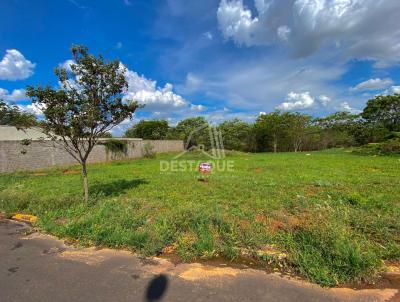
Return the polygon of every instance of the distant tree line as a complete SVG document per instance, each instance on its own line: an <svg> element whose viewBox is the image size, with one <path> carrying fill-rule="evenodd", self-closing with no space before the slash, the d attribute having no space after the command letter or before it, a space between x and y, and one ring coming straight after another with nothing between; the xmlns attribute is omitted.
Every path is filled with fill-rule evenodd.
<svg viewBox="0 0 400 302"><path fill-rule="evenodd" d="M361 146L370 143L376 143L396 138L400 147L400 93L389 96L378 96L368 102L361 114L354 114L347 112L337 112L326 117L314 118L307 114L275 111L270 113L259 115L254 123L248 123L239 119L227 120L217 126L210 126L204 117L187 118L181 121L174 127L169 126L166 120L143 120L126 131L124 137L137 137L145 139L182 139L187 143L187 147L203 145L206 149L211 147L209 131L214 127L221 132L224 149L252 152L310 151L338 147Z"/></svg>
<svg viewBox="0 0 400 302"><path fill-rule="evenodd" d="M309 115L296 112L283 112L277 111L259 115L254 123L250 123L237 119L227 120L216 126L211 126L204 117L195 117L182 120L174 127L169 126L167 120L142 120L127 130L123 136L130 138L138 138L159 140L168 139L179 139L184 140L188 148L202 145L207 149L212 148L210 137L210 130L217 129L222 135L223 147L228 150L235 150L249 152L259 152L306 151L340 147L362 146L371 143L389 142L390 149L400 150L400 94L385 96L378 96L368 101L366 106L360 114L354 114L347 112L337 112L325 117L313 118ZM21 112L17 106L11 106L0 100L0 125L12 125L18 128L26 128L41 124L37 122L33 114ZM102 137L112 137L111 132L104 132L98 136Z"/></svg>

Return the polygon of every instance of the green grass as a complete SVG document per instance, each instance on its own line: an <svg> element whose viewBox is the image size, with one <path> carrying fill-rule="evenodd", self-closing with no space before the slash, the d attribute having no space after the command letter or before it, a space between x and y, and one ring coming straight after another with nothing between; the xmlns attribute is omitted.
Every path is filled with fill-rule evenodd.
<svg viewBox="0 0 400 302"><path fill-rule="evenodd" d="M260 154L230 153L226 159L234 161L234 172L215 172L207 182L198 181L197 171L160 173L159 161L171 159L174 155L164 155L154 159L146 159L90 165L89 174L91 204L83 204L80 174L64 174L62 169L45 170L43 176L30 173L4 174L0 176L0 210L9 214L19 211L39 216L38 227L48 232L86 244L128 248L145 255L157 255L166 247L173 250L185 261L218 257L233 259L240 257L243 251L271 265L278 265L296 271L311 280L320 284L330 286L340 283L369 279L382 269L383 260L400 260L400 156L360 156L341 150L322 152L300 153ZM272 246L287 254L286 259L276 259L268 254L259 255L258 250ZM205 159L201 154L187 154L184 159L199 160Z"/></svg>

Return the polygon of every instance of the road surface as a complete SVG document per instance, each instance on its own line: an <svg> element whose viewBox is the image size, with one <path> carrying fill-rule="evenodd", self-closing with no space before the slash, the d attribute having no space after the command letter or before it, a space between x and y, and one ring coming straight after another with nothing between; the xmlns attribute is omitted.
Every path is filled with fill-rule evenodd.
<svg viewBox="0 0 400 302"><path fill-rule="evenodd" d="M358 290L348 289L323 289L318 286L253 269L237 269L226 266L209 266L201 264L181 264L175 265L167 260L156 258L143 259L128 252L108 249L78 248L69 246L51 236L43 235L36 232L30 233L28 225L0 218L0 302L35 301L45 302L80 301L186 301L241 301L291 301L300 302L323 301L400 301L398 282L391 283L387 288Z"/></svg>

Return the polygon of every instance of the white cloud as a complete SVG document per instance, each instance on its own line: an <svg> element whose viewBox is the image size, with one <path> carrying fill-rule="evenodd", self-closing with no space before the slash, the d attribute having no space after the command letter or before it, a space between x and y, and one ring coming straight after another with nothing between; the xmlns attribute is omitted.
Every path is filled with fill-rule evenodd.
<svg viewBox="0 0 400 302"><path fill-rule="evenodd" d="M318 98L319 102L324 106L326 107L327 106L331 103L331 99L328 96L324 95L320 95Z"/></svg>
<svg viewBox="0 0 400 302"><path fill-rule="evenodd" d="M251 46L258 45L267 45L281 41L287 43L298 56L307 56L324 47L336 48L347 58L369 59L377 61L376 67L384 67L391 63L398 63L400 59L400 25L399 21L400 1L396 0L304 0L281 0L277 1L263 0L255 0L256 15L252 14L251 10L245 7L242 0L221 0L217 13L219 26L224 37L230 39L241 45Z"/></svg>
<svg viewBox="0 0 400 302"><path fill-rule="evenodd" d="M277 31L277 35L280 40L283 41L288 41L290 36L291 30L288 26L284 25L279 27L278 27Z"/></svg>
<svg viewBox="0 0 400 302"><path fill-rule="evenodd" d="M382 79L378 78L374 78L376 79L370 79L362 82L353 87L350 88L351 91L357 91L376 90L384 89L386 88L393 84L393 81L389 78Z"/></svg>
<svg viewBox="0 0 400 302"><path fill-rule="evenodd" d="M197 105L191 104L190 108L191 108L192 111L203 111L207 109L208 108L202 105Z"/></svg>
<svg viewBox="0 0 400 302"><path fill-rule="evenodd" d="M42 110L40 108L36 103L31 103L33 104L23 105L17 105L20 109L20 110L31 113L37 116L38 117L42 116L43 114Z"/></svg>
<svg viewBox="0 0 400 302"><path fill-rule="evenodd" d="M123 47L123 43L121 42L117 42L116 47L117 49L121 49Z"/></svg>
<svg viewBox="0 0 400 302"><path fill-rule="evenodd" d="M309 92L305 92L301 93L290 92L287 96L286 101L276 107L276 109L287 111L296 110L301 110L305 109L310 108L314 105L314 99L310 94Z"/></svg>
<svg viewBox="0 0 400 302"><path fill-rule="evenodd" d="M245 8L241 0L237 1L232 1L222 0L217 11L217 16L219 25L224 37L228 39L232 37L236 43L241 44L245 44L249 46L259 44L256 40L258 36L254 33L259 30L259 18L252 18L252 14L250 10Z"/></svg>
<svg viewBox="0 0 400 302"><path fill-rule="evenodd" d="M187 72L185 83L182 85L178 85L178 90L179 92L188 94L193 93L201 89L202 88L203 80L198 76L194 74L189 72L188 74Z"/></svg>
<svg viewBox="0 0 400 302"><path fill-rule="evenodd" d="M0 88L0 99L1 99L8 102L14 102L24 100L28 99L27 98L25 94L25 90L23 89L14 89L10 95L9 92L7 89Z"/></svg>
<svg viewBox="0 0 400 302"><path fill-rule="evenodd" d="M75 65L76 64L74 60L69 59L69 60L64 61L63 63L59 64L59 66L65 69L69 72L71 72L72 71L71 66L71 65Z"/></svg>
<svg viewBox="0 0 400 302"><path fill-rule="evenodd" d="M124 97L126 99L133 100L145 105L145 110L161 111L168 110L173 110L188 107L189 103L181 96L173 92L173 84L168 83L162 88L157 86L157 82L138 75L135 71L127 70L125 75L128 83L128 89Z"/></svg>
<svg viewBox="0 0 400 302"><path fill-rule="evenodd" d="M0 80L18 80L25 79L29 77L33 74L33 70L35 66L35 64L25 58L18 50L14 49L9 49L3 58L0 62Z"/></svg>
<svg viewBox="0 0 400 302"><path fill-rule="evenodd" d="M396 86L394 85L390 87L381 93L383 95L389 95L400 94L400 86Z"/></svg>
<svg viewBox="0 0 400 302"><path fill-rule="evenodd" d="M209 40L212 40L213 38L213 34L211 32L208 31L204 33L203 32L203 36Z"/></svg>
<svg viewBox="0 0 400 302"><path fill-rule="evenodd" d="M400 94L400 86L391 86L388 90L388 94Z"/></svg>
<svg viewBox="0 0 400 302"><path fill-rule="evenodd" d="M354 114L358 114L362 112L361 110L351 107L349 103L347 102L342 102L338 108L338 110L342 111L346 111Z"/></svg>

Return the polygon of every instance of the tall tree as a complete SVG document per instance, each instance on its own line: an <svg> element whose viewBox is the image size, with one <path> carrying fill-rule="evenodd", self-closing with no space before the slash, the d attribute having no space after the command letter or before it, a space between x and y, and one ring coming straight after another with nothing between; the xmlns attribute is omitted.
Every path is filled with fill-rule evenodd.
<svg viewBox="0 0 400 302"><path fill-rule="evenodd" d="M290 113L286 115L286 132L292 144L294 152L300 151L308 134L309 134L311 118L311 116L299 113Z"/></svg>
<svg viewBox="0 0 400 302"><path fill-rule="evenodd" d="M264 151L268 147L269 143L272 145L272 149L275 154L278 150L278 146L279 142L285 134L286 127L285 124L286 113L282 113L277 111L271 113L265 114L261 114L257 119L254 126L259 151Z"/></svg>
<svg viewBox="0 0 400 302"><path fill-rule="evenodd" d="M177 133L179 138L184 140L187 148L194 146L198 146L202 145L206 148L209 148L211 145L209 133L209 125L207 121L202 117L196 117L194 118L190 118L180 121L177 125L175 129L176 133Z"/></svg>
<svg viewBox="0 0 400 302"><path fill-rule="evenodd" d="M23 129L35 126L37 123L36 117L33 114L21 111L17 106L9 105L2 100L0 100L0 125L7 125L16 127L18 129Z"/></svg>
<svg viewBox="0 0 400 302"><path fill-rule="evenodd" d="M165 120L141 120L140 122L127 130L124 135L125 137L136 138L148 139L155 140L165 139L168 133L169 129L168 122Z"/></svg>
<svg viewBox="0 0 400 302"><path fill-rule="evenodd" d="M88 49L83 46L72 46L71 51L75 63L70 65L71 70L59 67L54 70L61 86L56 89L49 86L27 87L27 95L32 98L33 103L37 104L44 114L43 131L55 141L61 143L67 152L81 164L85 202L89 197L87 174L87 161L90 154L100 137L127 118L132 118L132 115L139 106L137 102L129 100L123 100L123 94L128 85L125 76L125 69L119 61L105 61L101 55L97 56L88 53Z"/></svg>
<svg viewBox="0 0 400 302"><path fill-rule="evenodd" d="M251 125L236 118L236 119L225 121L218 126L218 130L221 132L223 143L225 149L232 150L247 151L251 149Z"/></svg>
<svg viewBox="0 0 400 302"><path fill-rule="evenodd" d="M364 119L371 123L378 124L382 125L390 131L400 131L400 94L393 95L380 95L368 101L366 106L361 114Z"/></svg>
<svg viewBox="0 0 400 302"><path fill-rule="evenodd" d="M338 147L346 147L358 144L357 143L357 140L361 138L360 132L364 132L365 128L364 122L360 115L342 111L331 114L325 117L318 118L313 121L313 124L319 128L321 132L321 143L323 148Z"/></svg>

